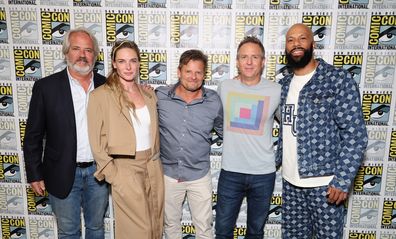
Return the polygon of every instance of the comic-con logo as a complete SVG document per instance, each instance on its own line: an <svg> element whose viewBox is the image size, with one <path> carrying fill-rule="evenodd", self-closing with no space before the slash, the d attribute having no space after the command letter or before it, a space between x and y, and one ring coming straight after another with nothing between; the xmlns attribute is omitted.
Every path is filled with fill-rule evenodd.
<svg viewBox="0 0 396 239"><path fill-rule="evenodd" d="M18 184L19 185L11 184L2 184L0 187L0 213L14 214L18 214L21 215L25 214L23 204L23 190L22 185Z"/></svg>
<svg viewBox="0 0 396 239"><path fill-rule="evenodd" d="M49 47L44 47L43 52L43 66L44 76L48 76L55 73L62 71L66 66L66 62L65 62L63 53L62 52L61 47L57 46L47 46Z"/></svg>
<svg viewBox="0 0 396 239"><path fill-rule="evenodd" d="M35 0L8 0L8 4L13 4L17 5L15 4L22 5L36 5L37 3L37 1ZM45 4L42 2L45 0L42 0L41 3L41 4Z"/></svg>
<svg viewBox="0 0 396 239"><path fill-rule="evenodd" d="M232 1L233 0L204 0L203 2L205 10L206 9L231 9Z"/></svg>
<svg viewBox="0 0 396 239"><path fill-rule="evenodd" d="M380 161L384 160L385 152L385 147L387 136L387 132L385 129L377 128L369 128L368 131L368 144L366 150L365 159L371 161Z"/></svg>
<svg viewBox="0 0 396 239"><path fill-rule="evenodd" d="M390 140L390 145L389 150L388 161L394 161L395 163L396 159L396 129L392 129Z"/></svg>
<svg viewBox="0 0 396 239"><path fill-rule="evenodd" d="M237 226L234 228L233 235L233 239L244 239L246 235L246 230L247 230L246 226Z"/></svg>
<svg viewBox="0 0 396 239"><path fill-rule="evenodd" d="M379 205L379 199L367 198L353 197L350 214L351 214L350 221L350 226L352 227L363 228L376 228L377 221L379 212L378 213Z"/></svg>
<svg viewBox="0 0 396 239"><path fill-rule="evenodd" d="M8 31L6 17L6 13L5 9L1 8L0 9L0 43L8 43Z"/></svg>
<svg viewBox="0 0 396 239"><path fill-rule="evenodd" d="M376 165L368 166L364 165L359 167L359 169L355 178L353 190L354 195L379 195L381 190L382 174L383 170L383 166L381 165Z"/></svg>
<svg viewBox="0 0 396 239"><path fill-rule="evenodd" d="M376 232L372 231L362 232L364 231L360 232L354 231L350 231L348 235L348 239L376 239Z"/></svg>
<svg viewBox="0 0 396 239"><path fill-rule="evenodd" d="M372 10L373 9L396 9L396 2L393 0L373 0ZM391 239L396 239L396 236L393 238ZM389 239L387 238L380 238L383 239Z"/></svg>
<svg viewBox="0 0 396 239"><path fill-rule="evenodd" d="M179 12L171 14L170 19L171 24L170 29L170 42L173 47L181 48L186 47L198 47L199 31L199 17L197 13L185 13L181 14Z"/></svg>
<svg viewBox="0 0 396 239"><path fill-rule="evenodd" d="M211 155L220 155L222 154L223 140L219 137L215 131L212 131L211 134ZM222 167L218 167L219 170Z"/></svg>
<svg viewBox="0 0 396 239"><path fill-rule="evenodd" d="M333 7L333 1L321 0L303 0L303 9L332 9Z"/></svg>
<svg viewBox="0 0 396 239"><path fill-rule="evenodd" d="M26 227L25 220L24 218L6 217L2 217L1 220L2 238L5 239L17 238L21 239L25 239L27 238L26 231Z"/></svg>
<svg viewBox="0 0 396 239"><path fill-rule="evenodd" d="M362 99L362 107L363 115L366 125L388 125L389 118L390 112L391 100L392 96L390 92L380 92L376 93L368 92L363 92Z"/></svg>
<svg viewBox="0 0 396 239"><path fill-rule="evenodd" d="M368 0L338 0L338 8L341 9L367 9L368 7Z"/></svg>
<svg viewBox="0 0 396 239"><path fill-rule="evenodd" d="M29 234L31 239L48 238L55 238L55 230L54 232L55 225L55 221L51 219L53 218L36 216L34 217L30 217L29 220Z"/></svg>
<svg viewBox="0 0 396 239"><path fill-rule="evenodd" d="M266 2L268 1L254 0L238 0L233 2L235 2L236 9L266 9Z"/></svg>
<svg viewBox="0 0 396 239"><path fill-rule="evenodd" d="M298 9L299 7L299 0L270 0L269 7L269 8L274 10L285 9Z"/></svg>
<svg viewBox="0 0 396 239"><path fill-rule="evenodd" d="M364 81L365 79L365 87L370 88L393 88L396 64L396 55L389 52L383 53L379 53L368 53L366 61L366 67Z"/></svg>
<svg viewBox="0 0 396 239"><path fill-rule="evenodd" d="M139 40L139 46L146 47L165 47L167 42L166 40L166 32L167 28L166 13L159 13L147 12L149 13L139 14L139 29L138 27L139 34L137 35Z"/></svg>
<svg viewBox="0 0 396 239"><path fill-rule="evenodd" d="M267 223L272 224L281 224L282 216L282 196L280 195L274 195L271 197L270 206L270 210L269 208Z"/></svg>
<svg viewBox="0 0 396 239"><path fill-rule="evenodd" d="M118 40L128 40L132 41L135 39L134 34L135 27L134 26L134 13L131 11L127 11L123 13L105 12L106 26L106 34L107 46L111 46Z"/></svg>
<svg viewBox="0 0 396 239"><path fill-rule="evenodd" d="M372 14L370 21L370 28L368 44L368 49L384 49L382 50L391 49L396 49L396 15L386 15Z"/></svg>
<svg viewBox="0 0 396 239"><path fill-rule="evenodd" d="M73 6L94 7L101 7L101 0L73 0Z"/></svg>
<svg viewBox="0 0 396 239"><path fill-rule="evenodd" d="M0 117L0 150L16 150L17 148L16 139L15 124L14 119L1 119Z"/></svg>
<svg viewBox="0 0 396 239"><path fill-rule="evenodd" d="M388 229L396 229L396 201L392 200L387 200L385 199L383 203L383 207L381 224L381 228Z"/></svg>
<svg viewBox="0 0 396 239"><path fill-rule="evenodd" d="M262 15L256 15L253 13L250 15L237 15L235 18L235 44L239 44L243 39L246 36L253 36L257 38L262 42L263 42L264 32L264 16Z"/></svg>
<svg viewBox="0 0 396 239"><path fill-rule="evenodd" d="M0 81L3 80L11 80L10 61L10 51L8 46L0 46Z"/></svg>
<svg viewBox="0 0 396 239"><path fill-rule="evenodd" d="M284 49L285 43L285 36L290 26L291 26L296 23L300 20L297 14L293 14L291 13L286 15L280 14L277 11L276 13L272 13L272 15L269 15L268 19L269 25L267 35L267 39L266 43L269 44L270 48L277 49Z"/></svg>
<svg viewBox="0 0 396 239"><path fill-rule="evenodd" d="M41 78L42 78L41 68L40 55L40 50L38 49L21 49L17 48L13 50L15 51L14 52L15 72L16 80L25 81L35 81Z"/></svg>
<svg viewBox="0 0 396 239"><path fill-rule="evenodd" d="M396 165L394 165L388 164L386 176L385 185L385 196L396 196Z"/></svg>
<svg viewBox="0 0 396 239"><path fill-rule="evenodd" d="M21 117L27 117L28 113L30 99L32 94L32 85L30 84L26 84L20 85L22 84L17 84L16 91L17 105L18 111L18 115Z"/></svg>
<svg viewBox="0 0 396 239"><path fill-rule="evenodd" d="M183 239L194 239L195 237L195 235L196 231L195 226L190 223L182 223L182 231Z"/></svg>
<svg viewBox="0 0 396 239"><path fill-rule="evenodd" d="M10 9L11 29L14 44L39 44L39 39L37 19L37 12L33 9Z"/></svg>
<svg viewBox="0 0 396 239"><path fill-rule="evenodd" d="M39 195L35 193L31 187L26 187L27 199L27 203L28 213L34 215L51 215L52 211L50 203L48 196L48 192L46 190L44 196Z"/></svg>
<svg viewBox="0 0 396 239"><path fill-rule="evenodd" d="M50 11L42 10L41 13L42 40L42 44L54 44L61 45L63 41L65 35L70 29L70 12Z"/></svg>
<svg viewBox="0 0 396 239"><path fill-rule="evenodd" d="M271 53L270 53L266 60L266 79L273 81L278 81L291 73L290 69L287 65L287 60L285 55L281 52L277 53L273 52Z"/></svg>
<svg viewBox="0 0 396 239"><path fill-rule="evenodd" d="M21 146L23 149L24 141L26 126L26 119L19 119L19 123L20 139Z"/></svg>
<svg viewBox="0 0 396 239"><path fill-rule="evenodd" d="M203 45L208 48L230 48L231 26L231 15L227 14L228 15L221 15L216 12L216 15L208 14L203 16L203 32L202 37Z"/></svg>
<svg viewBox="0 0 396 239"><path fill-rule="evenodd" d="M160 85L166 84L167 78L167 56L166 52L160 52L162 51L154 52L142 51L140 54L141 59L140 62L140 72L139 79L144 82L150 84L162 84Z"/></svg>
<svg viewBox="0 0 396 239"><path fill-rule="evenodd" d="M367 20L367 16L363 14L359 15L355 14L341 14L337 16L337 23L335 37L335 49L362 49L364 45L365 39L365 27Z"/></svg>
<svg viewBox="0 0 396 239"><path fill-rule="evenodd" d="M311 28L312 31L314 36L314 40L316 44L316 49L321 49L328 48L330 44L331 33L332 21L332 16L330 15L316 15L304 14L302 20L303 23Z"/></svg>
<svg viewBox="0 0 396 239"><path fill-rule="evenodd" d="M230 57L229 53L219 53L217 54L213 53L209 53L208 55L207 53L208 59L208 66L206 70L205 77L205 85L218 85L219 83L220 82L230 78Z"/></svg>
<svg viewBox="0 0 396 239"><path fill-rule="evenodd" d="M345 69L350 73L357 84L359 84L361 80L361 74L363 61L363 57L362 53L353 52L350 52L346 53L336 53L333 57L333 62L334 66L340 68Z"/></svg>
<svg viewBox="0 0 396 239"><path fill-rule="evenodd" d="M14 116L14 101L13 96L12 85L10 84L0 84L0 116Z"/></svg>
<svg viewBox="0 0 396 239"><path fill-rule="evenodd" d="M140 8L166 8L166 0L137 0L138 6Z"/></svg>
<svg viewBox="0 0 396 239"><path fill-rule="evenodd" d="M19 158L17 154L0 154L0 182L9 182L14 183L21 182L21 178L20 167Z"/></svg>
<svg viewBox="0 0 396 239"><path fill-rule="evenodd" d="M86 28L95 36L98 41L99 45L101 44L103 39L102 26L102 15L100 11L88 11L84 9L84 11L75 11L74 14L74 23L76 28L79 27L84 27Z"/></svg>
<svg viewBox="0 0 396 239"><path fill-rule="evenodd" d="M104 59L104 54L103 50L101 50L98 55L93 69L94 72L100 74L104 76L106 76L105 70Z"/></svg>

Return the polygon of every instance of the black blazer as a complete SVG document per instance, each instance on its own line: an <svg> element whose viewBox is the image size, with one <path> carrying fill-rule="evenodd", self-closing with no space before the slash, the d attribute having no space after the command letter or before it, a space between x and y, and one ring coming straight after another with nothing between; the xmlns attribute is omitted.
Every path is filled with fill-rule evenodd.
<svg viewBox="0 0 396 239"><path fill-rule="evenodd" d="M35 82L33 86L26 128L23 148L27 179L28 183L36 181L44 180L48 192L53 195L59 198L65 198L71 190L74 181L76 165L77 142L75 117L71 91L68 77L66 69L41 79ZM95 73L94 76L94 86L95 88L101 85L106 81L105 77Z"/></svg>

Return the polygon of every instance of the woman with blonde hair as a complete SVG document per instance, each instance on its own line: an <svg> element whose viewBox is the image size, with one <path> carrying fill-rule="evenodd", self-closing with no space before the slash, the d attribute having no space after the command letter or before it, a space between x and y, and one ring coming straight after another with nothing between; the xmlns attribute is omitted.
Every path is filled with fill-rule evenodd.
<svg viewBox="0 0 396 239"><path fill-rule="evenodd" d="M120 239L126 238L153 239L162 239L164 191L162 166L159 157L159 140L158 121L156 105L156 97L154 91L143 89L138 83L140 54L138 46L132 41L120 41L114 45L111 52L112 64L112 69L104 85L94 90L90 95L88 110L88 123L89 137L93 154L98 166L94 177L100 180L104 179L110 184L114 208L115 222L115 238Z"/></svg>

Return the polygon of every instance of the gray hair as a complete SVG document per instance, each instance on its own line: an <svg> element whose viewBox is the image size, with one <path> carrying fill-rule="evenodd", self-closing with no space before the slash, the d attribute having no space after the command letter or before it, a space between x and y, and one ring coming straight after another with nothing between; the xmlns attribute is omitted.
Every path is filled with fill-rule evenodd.
<svg viewBox="0 0 396 239"><path fill-rule="evenodd" d="M80 28L73 29L69 31L65 34L64 40L62 46L62 53L65 55L69 52L70 48L70 36L74 33L78 33L78 32L87 34L89 36L93 43L94 47L94 51L95 61L100 51L98 44L98 42L96 38L87 28L83 27L78 27Z"/></svg>

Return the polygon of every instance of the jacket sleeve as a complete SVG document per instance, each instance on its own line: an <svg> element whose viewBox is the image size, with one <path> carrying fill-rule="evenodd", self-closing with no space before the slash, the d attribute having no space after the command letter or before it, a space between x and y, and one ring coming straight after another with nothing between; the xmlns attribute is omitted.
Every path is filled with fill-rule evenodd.
<svg viewBox="0 0 396 239"><path fill-rule="evenodd" d="M27 180L29 183L32 182L43 180L43 165L42 161L43 145L43 139L45 134L46 126L46 122L44 101L41 87L39 81L33 85L32 94L29 110L24 141L24 145L23 149Z"/></svg>
<svg viewBox="0 0 396 239"><path fill-rule="evenodd" d="M340 149L339 156L336 163L336 167L334 171L334 177L330 184L330 185L340 189L345 192L348 192L360 166L363 159L367 144L368 139L365 124L363 117L358 86L349 73L342 72L340 75L341 79L339 89L336 95L333 117L339 129L339 137Z"/></svg>
<svg viewBox="0 0 396 239"><path fill-rule="evenodd" d="M99 94L95 94L95 92L92 92L89 98L87 114L88 124L88 131L90 144L93 155L95 160L97 164L97 170L94 175L100 181L104 179L111 184L113 176L116 174L116 168L114 164L113 158L108 155L107 151L108 139L107 140L108 134L104 121L105 119L105 114L104 105L103 105L105 101L104 97Z"/></svg>

